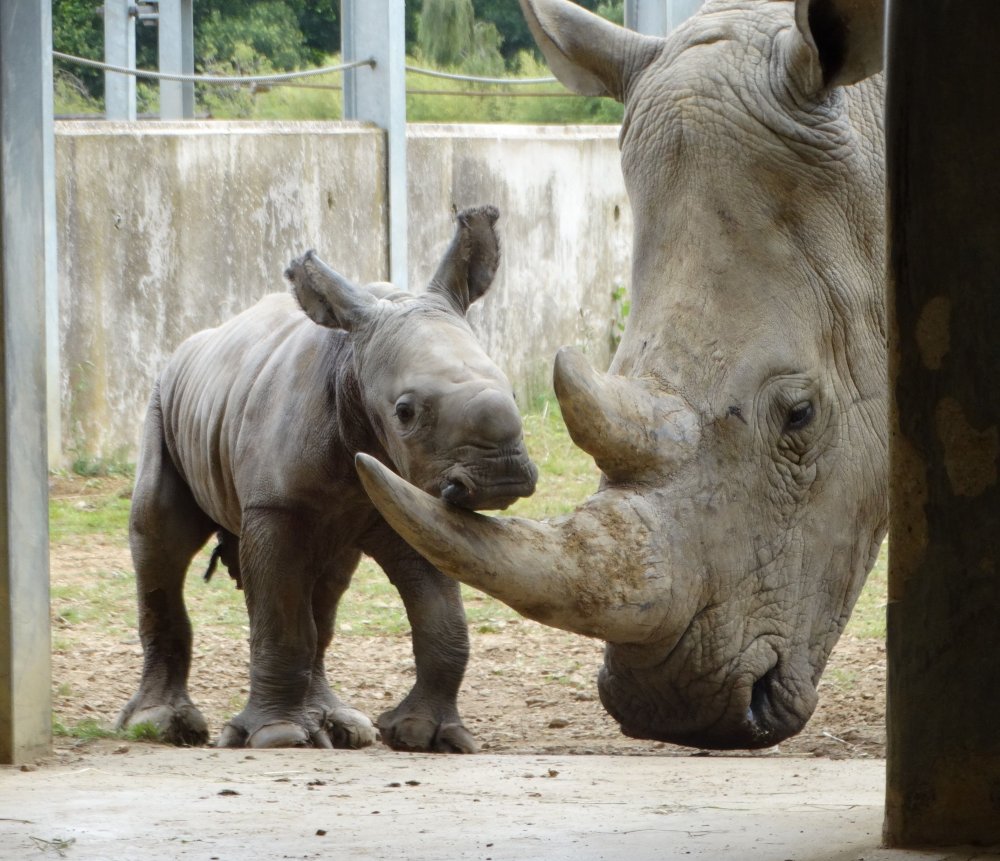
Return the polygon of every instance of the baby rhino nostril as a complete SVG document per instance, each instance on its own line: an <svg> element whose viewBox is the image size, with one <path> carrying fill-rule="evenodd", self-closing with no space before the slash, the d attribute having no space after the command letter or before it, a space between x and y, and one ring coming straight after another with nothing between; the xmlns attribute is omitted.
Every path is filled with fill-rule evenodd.
<svg viewBox="0 0 1000 861"><path fill-rule="evenodd" d="M457 505L468 506L474 495L472 488L457 478L452 478L445 484L441 494L442 498L448 503Z"/></svg>

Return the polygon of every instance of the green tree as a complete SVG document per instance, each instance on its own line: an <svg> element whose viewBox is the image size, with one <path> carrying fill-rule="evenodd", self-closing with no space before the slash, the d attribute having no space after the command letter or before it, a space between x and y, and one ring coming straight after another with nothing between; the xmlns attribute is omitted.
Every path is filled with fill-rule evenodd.
<svg viewBox="0 0 1000 861"><path fill-rule="evenodd" d="M213 8L199 23L195 30L195 43L196 53L203 67L221 69L232 68L241 72L276 69L288 70L307 63L312 59L308 54L295 12L288 3L276 0L251 4L241 15L228 7L225 12Z"/></svg>
<svg viewBox="0 0 1000 861"><path fill-rule="evenodd" d="M58 51L99 61L103 59L103 19L97 14L95 0L52 0L53 48ZM55 61L56 76L65 75L71 76L81 82L91 96L103 96L104 79L103 72L62 61Z"/></svg>
<svg viewBox="0 0 1000 861"><path fill-rule="evenodd" d="M471 45L475 18L471 0L424 0L418 24L418 43L424 57L433 62L443 66L457 66Z"/></svg>
<svg viewBox="0 0 1000 861"><path fill-rule="evenodd" d="M494 24L502 37L501 53L509 65L519 52L527 50L537 53L535 44L517 0L472 0L476 19L483 22ZM623 19L623 0L576 0L578 5L621 23ZM617 16L613 7L617 7Z"/></svg>

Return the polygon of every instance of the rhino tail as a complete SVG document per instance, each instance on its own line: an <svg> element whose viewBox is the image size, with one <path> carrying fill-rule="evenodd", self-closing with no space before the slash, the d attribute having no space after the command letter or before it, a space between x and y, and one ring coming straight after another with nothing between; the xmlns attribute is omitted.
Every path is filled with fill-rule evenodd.
<svg viewBox="0 0 1000 861"><path fill-rule="evenodd" d="M239 559L239 537L221 528L217 533L217 545L213 550L203 579L207 584L212 578L220 561L226 568L231 578L235 581L237 589L243 589Z"/></svg>

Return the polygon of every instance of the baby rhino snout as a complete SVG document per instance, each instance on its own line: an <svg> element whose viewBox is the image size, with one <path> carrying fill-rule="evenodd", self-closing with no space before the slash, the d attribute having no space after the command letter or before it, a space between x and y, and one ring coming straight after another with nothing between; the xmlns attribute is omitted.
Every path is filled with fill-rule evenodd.
<svg viewBox="0 0 1000 861"><path fill-rule="evenodd" d="M441 496L450 503L470 509L505 508L519 498L531 495L534 491L538 473L524 446L521 419L512 395L500 390L486 389L475 393L463 406L461 424L463 457L448 470L441 488Z"/></svg>
<svg viewBox="0 0 1000 861"><path fill-rule="evenodd" d="M504 449L521 445L522 429L521 418L513 398L510 394L499 390L487 389L474 395L466 404L463 411L463 429L469 442L483 447Z"/></svg>

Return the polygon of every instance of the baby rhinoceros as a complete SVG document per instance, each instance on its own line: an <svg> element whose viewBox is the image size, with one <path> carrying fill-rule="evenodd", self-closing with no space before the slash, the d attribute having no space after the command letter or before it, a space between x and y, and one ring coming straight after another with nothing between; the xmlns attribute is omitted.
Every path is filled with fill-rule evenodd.
<svg viewBox="0 0 1000 861"><path fill-rule="evenodd" d="M183 598L184 575L194 555L215 532L220 542L216 552L245 593L250 625L250 691L247 705L222 728L219 747L362 747L375 741L376 731L368 717L340 701L327 682L323 658L333 636L335 611L362 553L374 557L401 594L411 625L417 680L401 703L377 719L383 742L400 750L474 752L477 744L459 718L456 699L468 657L468 634L457 582L442 575L398 537L371 505L355 474L354 455L367 452L430 493L468 509L502 508L534 491L537 473L524 448L521 421L507 379L482 350L465 318L465 311L490 288L500 258L493 206L459 212L456 234L426 292L416 296L384 284L359 287L326 266L310 251L287 269L293 295L273 294L219 328L202 331L181 344L154 387L144 429L130 519L130 541L137 577L140 633L145 656L140 686L117 720L120 727L151 722L164 739L178 744L205 744L208 726L187 692L192 633Z"/></svg>

